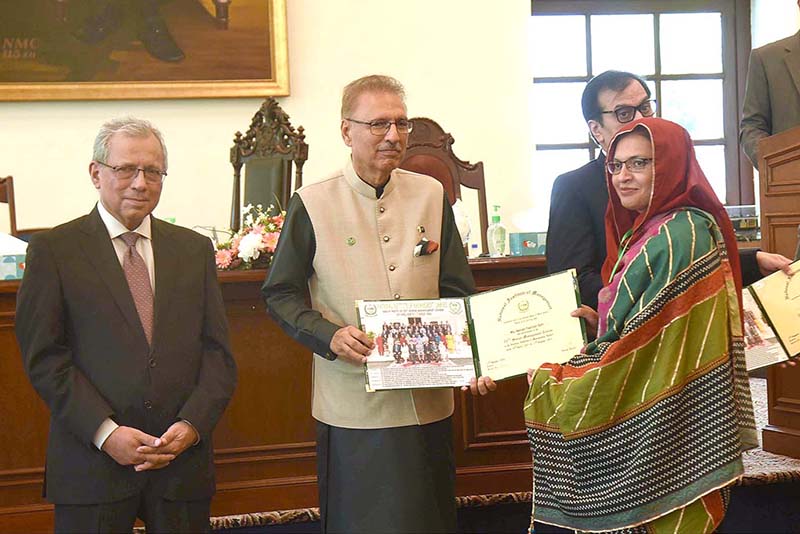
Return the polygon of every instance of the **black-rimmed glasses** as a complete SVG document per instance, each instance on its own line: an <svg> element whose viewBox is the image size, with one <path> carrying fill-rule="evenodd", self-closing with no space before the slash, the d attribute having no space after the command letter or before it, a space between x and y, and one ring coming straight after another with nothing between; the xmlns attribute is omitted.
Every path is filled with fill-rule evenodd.
<svg viewBox="0 0 800 534"><path fill-rule="evenodd" d="M635 156L623 161L614 160L606 163L606 168L612 175L616 175L621 172L623 165L632 173L640 173L644 172L652 161L652 158L647 158Z"/></svg>
<svg viewBox="0 0 800 534"><path fill-rule="evenodd" d="M399 119L395 121L381 120L367 121L362 121L350 118L346 118L345 120L360 124L369 126L370 131L373 135L380 136L384 136L390 129L394 123L398 133L402 134L406 134L411 132L413 128L413 121L406 119Z"/></svg>
<svg viewBox="0 0 800 534"><path fill-rule="evenodd" d="M633 121L637 111L644 117L650 117L654 115L656 110L656 99L646 100L637 106L621 106L611 111L601 111L602 114L614 114L618 122L623 123L627 123Z"/></svg>
<svg viewBox="0 0 800 534"><path fill-rule="evenodd" d="M139 168L133 165L113 166L100 161L95 162L111 170L117 179L124 180L133 180L138 174L140 170L143 173L145 181L151 184L157 184L162 183L168 172L153 168Z"/></svg>

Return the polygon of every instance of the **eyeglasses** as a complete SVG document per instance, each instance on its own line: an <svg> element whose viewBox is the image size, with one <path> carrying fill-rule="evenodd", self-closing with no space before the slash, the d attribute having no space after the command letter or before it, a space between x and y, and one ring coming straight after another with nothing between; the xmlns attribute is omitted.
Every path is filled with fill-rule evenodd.
<svg viewBox="0 0 800 534"><path fill-rule="evenodd" d="M344 119L352 122L369 126L370 131L373 135L380 136L384 136L389 131L392 124L394 124L399 134L406 134L411 132L413 128L413 121L405 119L399 119L395 121L381 120L376 120L367 122L348 118Z"/></svg>
<svg viewBox="0 0 800 534"><path fill-rule="evenodd" d="M616 175L621 172L623 165L632 173L640 173L644 172L652 161L652 158L646 158L635 156L623 161L614 160L606 163L606 168L611 175Z"/></svg>
<svg viewBox="0 0 800 534"><path fill-rule="evenodd" d="M640 112L643 117L650 117L654 115L656 110L656 99L651 100L647 100L636 106L621 106L612 111L602 111L601 114L614 114L619 123L627 123L634 120L636 112Z"/></svg>
<svg viewBox="0 0 800 534"><path fill-rule="evenodd" d="M110 169L118 180L133 180L138 174L140 170L143 174L146 182L152 184L157 184L162 183L164 179L167 175L167 171L163 171L153 168L139 168L133 165L113 166L100 161L95 162Z"/></svg>

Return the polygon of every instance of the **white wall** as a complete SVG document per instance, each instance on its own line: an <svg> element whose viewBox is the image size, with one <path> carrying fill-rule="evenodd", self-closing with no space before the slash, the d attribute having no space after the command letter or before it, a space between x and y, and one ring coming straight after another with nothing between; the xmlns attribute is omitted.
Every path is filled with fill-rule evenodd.
<svg viewBox="0 0 800 534"><path fill-rule="evenodd" d="M751 40L753 49L763 45L789 36L797 32L800 25L800 11L796 0L751 0Z"/></svg>
<svg viewBox="0 0 800 534"><path fill-rule="evenodd" d="M507 224L515 213L529 209L536 201L530 166L532 146L527 107L531 76L528 71L526 26L530 15L530 0L505 0L491 3L480 0L288 0L288 14L291 96L279 99L295 126L305 126L311 156L304 169L305 182L315 181L343 163L348 154L339 134L340 89L350 80L369 73L392 74L406 85L409 115L433 117L456 138L455 151L463 159L484 161L490 204L501 203ZM181 100L0 103L0 175L12 174L15 178L18 224L22 227L51 226L87 212L97 197L87 173L93 139L100 124L110 117L131 114L152 120L164 133L169 151L169 175L156 215L176 218L178 224L228 226L232 173L228 159L234 131L245 130L262 99L217 99L213 100ZM0 231L6 230L4 217L0 217Z"/></svg>

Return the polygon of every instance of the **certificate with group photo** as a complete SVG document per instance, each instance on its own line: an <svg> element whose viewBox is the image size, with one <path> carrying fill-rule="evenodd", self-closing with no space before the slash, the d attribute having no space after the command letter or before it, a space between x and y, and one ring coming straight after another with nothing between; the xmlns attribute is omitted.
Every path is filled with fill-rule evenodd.
<svg viewBox="0 0 800 534"><path fill-rule="evenodd" d="M800 354L800 274L789 276L779 270L749 286L743 291L744 327L746 366L750 370L782 362ZM800 268L800 262L795 262L792 266L792 271L796 273Z"/></svg>
<svg viewBox="0 0 800 534"><path fill-rule="evenodd" d="M425 300L358 300L356 304L360 328L374 341L375 347L365 363L367 391L440 387L458 387L468 384L471 378L484 375L497 380L519 375L546 362L563 362L578 353L585 343L585 333L581 321L569 314L580 306L575 269L463 298L449 298Z"/></svg>

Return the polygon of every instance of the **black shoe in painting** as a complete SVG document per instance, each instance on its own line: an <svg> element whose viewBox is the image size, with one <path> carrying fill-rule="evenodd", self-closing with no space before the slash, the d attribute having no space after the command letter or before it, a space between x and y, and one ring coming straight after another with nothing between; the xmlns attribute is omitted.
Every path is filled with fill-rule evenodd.
<svg viewBox="0 0 800 534"><path fill-rule="evenodd" d="M185 56L183 52L172 37L162 17L149 17L143 20L139 33L139 37L149 54L160 60L170 62L177 62L182 60Z"/></svg>

